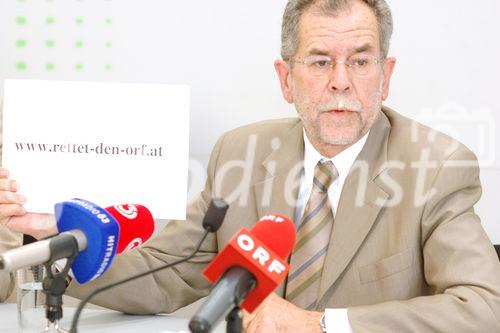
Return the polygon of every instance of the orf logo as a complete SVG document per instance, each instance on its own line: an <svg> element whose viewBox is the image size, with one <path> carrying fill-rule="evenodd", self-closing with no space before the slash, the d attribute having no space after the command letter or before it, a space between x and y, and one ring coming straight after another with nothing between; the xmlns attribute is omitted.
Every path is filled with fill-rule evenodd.
<svg viewBox="0 0 500 333"><path fill-rule="evenodd" d="M242 234L238 236L236 241L238 246L245 252L253 252L251 257L256 261L262 266L266 267L267 264L267 270L272 273L280 274L284 272L287 267L276 258L272 258L270 254L266 249L261 246L256 247L254 240L250 236L245 234Z"/></svg>
<svg viewBox="0 0 500 333"><path fill-rule="evenodd" d="M129 205L117 205L113 207L123 216L129 219L135 219L138 215L138 211L137 207L131 204L127 204Z"/></svg>

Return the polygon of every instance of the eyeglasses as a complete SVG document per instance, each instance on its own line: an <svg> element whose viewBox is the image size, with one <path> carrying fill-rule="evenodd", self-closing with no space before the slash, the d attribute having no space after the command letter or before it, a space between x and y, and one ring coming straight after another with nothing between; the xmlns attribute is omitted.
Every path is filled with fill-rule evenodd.
<svg viewBox="0 0 500 333"><path fill-rule="evenodd" d="M305 65L309 75L315 77L323 77L329 75L334 67L338 64L344 64L349 72L359 77L366 77L371 76L375 72L378 65L382 63L383 59L378 59L372 56L366 55L357 55L350 58L346 61L336 61L327 56L321 55L312 55L300 60L290 60L291 62Z"/></svg>

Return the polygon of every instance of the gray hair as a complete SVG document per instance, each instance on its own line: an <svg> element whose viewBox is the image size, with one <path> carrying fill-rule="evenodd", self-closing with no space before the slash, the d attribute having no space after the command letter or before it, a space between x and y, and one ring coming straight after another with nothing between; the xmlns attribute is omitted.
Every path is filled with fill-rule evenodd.
<svg viewBox="0 0 500 333"><path fill-rule="evenodd" d="M282 27L282 38L281 55L284 60L290 60L296 53L298 46L299 21L303 13L313 6L316 6L319 14L329 16L335 16L344 10L350 8L353 0L289 0L284 11ZM383 57L387 57L390 45L390 41L393 29L393 20L390 8L385 0L361 0L371 8L377 18L380 41L381 52Z"/></svg>

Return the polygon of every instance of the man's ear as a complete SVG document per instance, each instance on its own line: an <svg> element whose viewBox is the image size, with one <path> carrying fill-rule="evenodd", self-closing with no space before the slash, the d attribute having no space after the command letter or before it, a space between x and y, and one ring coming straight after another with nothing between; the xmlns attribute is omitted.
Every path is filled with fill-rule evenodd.
<svg viewBox="0 0 500 333"><path fill-rule="evenodd" d="M274 64L278 77L280 81L281 90L284 98L288 103L293 103L293 97L291 85L291 69L288 63L282 60L276 60Z"/></svg>
<svg viewBox="0 0 500 333"><path fill-rule="evenodd" d="M385 60L385 62L383 70L384 79L382 89L382 100L384 101L388 98L390 86L390 82L396 62L396 58L392 57L390 57Z"/></svg>

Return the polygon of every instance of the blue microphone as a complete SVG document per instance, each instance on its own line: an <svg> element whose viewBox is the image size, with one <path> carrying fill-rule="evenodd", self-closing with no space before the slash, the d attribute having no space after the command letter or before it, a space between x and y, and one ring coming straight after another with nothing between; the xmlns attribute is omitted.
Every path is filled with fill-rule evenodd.
<svg viewBox="0 0 500 333"><path fill-rule="evenodd" d="M98 278L104 274L110 266L116 254L120 239L120 235L124 235L121 248L128 250L145 242L152 234L154 230L154 220L148 209L139 205L123 205L111 207L104 209L87 200L79 199L73 199L55 205L55 216L60 234L53 237L10 250L0 255L0 270L12 271L17 269L46 263L50 260L56 260L65 258L66 252L54 253L51 249L51 244L55 244L61 238L71 235L76 241L78 248L78 253L71 267L74 276L78 283L82 284Z"/></svg>
<svg viewBox="0 0 500 333"><path fill-rule="evenodd" d="M95 279L103 275L112 263L117 249L120 230L118 223L114 217L104 209L88 201L81 199L73 199L55 205L55 213L58 230L61 232L76 230L80 230L85 235L87 243L87 248L83 251L79 253L71 267L73 274L78 283L82 284Z"/></svg>

